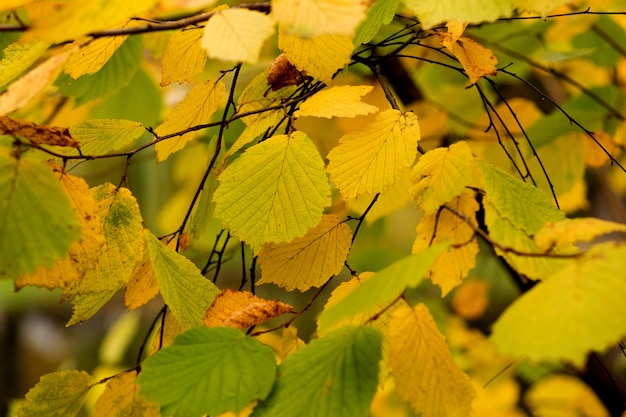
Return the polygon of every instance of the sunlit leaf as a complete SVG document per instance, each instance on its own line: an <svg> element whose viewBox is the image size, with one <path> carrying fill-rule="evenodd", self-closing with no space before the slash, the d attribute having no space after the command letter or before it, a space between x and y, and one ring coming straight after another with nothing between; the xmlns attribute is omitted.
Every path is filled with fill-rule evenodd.
<svg viewBox="0 0 626 417"><path fill-rule="evenodd" d="M307 116L331 118L334 117L354 117L358 115L363 115L376 112L379 108L361 101L361 97L372 91L373 87L369 86L336 86L321 91L306 100L294 114L295 117L302 117Z"/></svg>
<svg viewBox="0 0 626 417"><path fill-rule="evenodd" d="M278 43L279 48L284 52L288 60L300 71L304 71L311 76L317 78L326 83L330 83L334 74L340 69L350 62L350 57L354 47L350 37L343 35L333 35L327 34L309 38L305 38L294 35L287 34L279 30Z"/></svg>
<svg viewBox="0 0 626 417"><path fill-rule="evenodd" d="M448 32L438 32L441 42L458 60L462 65L469 78L471 84L475 84L481 77L488 75L496 75L496 69L497 59L491 51L470 38L459 36L463 32L455 34L450 31L450 22L448 25Z"/></svg>
<svg viewBox="0 0 626 417"><path fill-rule="evenodd" d="M307 38L327 34L338 34L352 37L357 26L365 16L365 4L359 0L272 0L272 14L285 32Z"/></svg>
<svg viewBox="0 0 626 417"><path fill-rule="evenodd" d="M68 198L64 192L58 178L49 167L39 162L34 162L24 158L16 158L4 149L0 153L0 193L3 197L0 202L0 277L14 279L23 274L33 273L38 267L50 267L58 260L65 257L71 244L80 237L80 224Z"/></svg>
<svg viewBox="0 0 626 417"><path fill-rule="evenodd" d="M367 415L378 381L378 363L381 357L381 333L370 327L357 327L347 326L336 330L321 338L313 341L285 358L279 368L279 376L269 397L258 404L253 413L252 417L286 417L299 416L303 417L326 416L362 417Z"/></svg>
<svg viewBox="0 0 626 417"><path fill-rule="evenodd" d="M4 12L12 9L17 8L29 3L33 2L35 0L5 0L0 7L0 11Z"/></svg>
<svg viewBox="0 0 626 417"><path fill-rule="evenodd" d="M475 320L481 317L485 312L489 305L489 284L485 281L481 279L471 279L464 282L455 292L452 301L452 306L457 315L468 320Z"/></svg>
<svg viewBox="0 0 626 417"><path fill-rule="evenodd" d="M560 6L569 2L566 0L513 0L513 4L519 11L523 11L541 14L543 18L550 12L559 6Z"/></svg>
<svg viewBox="0 0 626 417"><path fill-rule="evenodd" d="M374 120L361 129L346 135L341 138L338 146L332 149L328 156L329 161L328 168L331 178L345 199L352 198L364 193L373 194L384 191L391 185L398 182L404 170L412 164L417 154L417 144L420 138L420 131L417 118L412 112L402 113L397 110L388 110L375 115Z"/></svg>
<svg viewBox="0 0 626 417"><path fill-rule="evenodd" d="M99 71L113 55L118 48L122 45L128 36L116 36L112 37L107 37L96 39L92 39L69 57L63 70L74 79L86 74L93 74Z"/></svg>
<svg viewBox="0 0 626 417"><path fill-rule="evenodd" d="M258 297L251 293L227 289L218 295L209 309L208 309L203 321L205 326L210 327L222 326L237 328L243 330L261 323L270 319L292 311L292 307L277 300L269 300Z"/></svg>
<svg viewBox="0 0 626 417"><path fill-rule="evenodd" d="M471 0L442 0L433 2L429 2L420 0L405 0L404 2L408 8L416 14L421 24L424 29L429 29L440 23L451 21L474 23L480 23L486 21L493 21L501 17L507 17L511 15L513 11L513 0L491 0L483 1L479 7Z"/></svg>
<svg viewBox="0 0 626 417"><path fill-rule="evenodd" d="M176 133L200 124L208 123L210 118L220 106L224 97L225 91L225 86L223 82L206 81L190 90L183 100L171 112L163 124L156 128L155 133L160 136L164 136ZM197 136L197 132L189 132L160 142L155 145L155 149L157 153L157 161L161 162L165 160L174 153L184 148L188 142L192 140Z"/></svg>
<svg viewBox="0 0 626 417"><path fill-rule="evenodd" d="M263 245L258 254L258 261L261 267L262 274L258 284L273 283L285 288L289 291L295 289L305 291L312 287L319 287L332 276L340 272L347 257L351 244L352 234L350 228L335 215L324 215L320 223L307 231L306 235L285 243L270 243Z"/></svg>
<svg viewBox="0 0 626 417"><path fill-rule="evenodd" d="M189 28L178 31L172 35L163 54L162 63L162 75L161 86L165 86L175 82L182 83L192 81L195 76L201 73L204 69L208 58L206 50L202 49L201 44L201 40L204 32L198 28Z"/></svg>
<svg viewBox="0 0 626 417"><path fill-rule="evenodd" d="M80 143L80 148L83 155L103 155L123 149L131 145L146 131L142 124L134 121L118 119L91 119L77 124L71 127L70 131L73 137Z"/></svg>
<svg viewBox="0 0 626 417"><path fill-rule="evenodd" d="M37 41L27 43L15 42L6 47L2 53L2 58L0 61L0 87L5 85L17 77L34 63L48 49L49 45L47 42Z"/></svg>
<svg viewBox="0 0 626 417"><path fill-rule="evenodd" d="M472 401L476 394L468 376L462 372L453 360L446 342L426 306L419 304L414 309L404 306L397 309L392 318L388 335L390 342L389 362L399 395L411 404L412 409L424 417L455 416L470 416Z"/></svg>
<svg viewBox="0 0 626 417"><path fill-rule="evenodd" d="M535 235L534 240L537 245L540 249L547 250L553 248L569 247L573 244L581 242L588 242L600 236L615 232L626 233L626 225L595 218L576 218L574 219L567 219L557 222L552 222L546 223L542 229Z"/></svg>
<svg viewBox="0 0 626 417"><path fill-rule="evenodd" d="M147 401L140 395L136 382L137 376L136 372L135 371L125 372L113 378L107 383L104 391L95 403L95 412L94 417L156 417L160 416L158 406Z"/></svg>
<svg viewBox="0 0 626 417"><path fill-rule="evenodd" d="M355 38L353 42L355 46L368 42L373 39L383 25L389 24L392 20L397 9L400 3L400 0L380 0L375 2L368 8L366 17L357 28Z"/></svg>
<svg viewBox="0 0 626 417"><path fill-rule="evenodd" d="M274 31L274 21L268 16L261 12L240 8L220 11L215 13L206 24L201 42L209 57L227 61L240 61L250 63L254 63L258 61L261 48L264 42Z"/></svg>
<svg viewBox="0 0 626 417"><path fill-rule="evenodd" d="M37 384L26 395L26 401L20 407L17 412L17 417L71 417L77 415L81 407L87 393L91 386L92 381L90 375L83 371L63 371L50 374L44 375Z"/></svg>
<svg viewBox="0 0 626 417"><path fill-rule="evenodd" d="M391 264L363 283L340 302L324 310L318 321L319 331L346 317L353 316L364 311L381 311L400 296L408 288L415 288L420 284L425 274L437 257L448 248L448 244L437 244L417 253L403 258Z"/></svg>
<svg viewBox="0 0 626 417"><path fill-rule="evenodd" d="M584 365L586 354L590 351L603 351L611 344L616 342L626 334L626 305L623 301L626 296L626 282L623 278L623 272L626 267L626 249L623 245L602 244L596 246L583 256L573 261L553 276L531 289L512 304L501 316L494 325L491 339L502 352L515 356L524 355L533 360L569 360L580 368Z"/></svg>
<svg viewBox="0 0 626 417"><path fill-rule="evenodd" d="M142 371L137 381L141 388L140 393L161 406L162 416L180 416L199 417L204 414L217 415L227 411L239 412L252 400L265 398L269 393L275 378L276 366L272 350L239 330L231 328L210 328L203 327L187 331L176 338L173 344L164 348L146 360L142 365Z"/></svg>
<svg viewBox="0 0 626 417"><path fill-rule="evenodd" d="M148 247L150 257L158 285L165 301L177 319L186 329L202 325L202 321L208 308L220 291L212 282L201 275L200 270L189 260L161 243L147 228L144 232Z"/></svg>
<svg viewBox="0 0 626 417"><path fill-rule="evenodd" d="M302 237L309 228L318 224L322 217L322 211L330 202L330 188L324 170L323 162L314 144L304 133L297 131L288 136L284 135L275 136L250 148L239 158L229 165L219 178L219 182L214 198L216 204L215 213L229 229L231 233L247 243L256 250L264 243L289 241L296 237Z"/></svg>
<svg viewBox="0 0 626 417"><path fill-rule="evenodd" d="M124 299L124 303L128 308L131 311L145 304L157 295L159 291L156 275L149 256L146 256L142 263L138 265L132 275L126 283L126 287Z"/></svg>

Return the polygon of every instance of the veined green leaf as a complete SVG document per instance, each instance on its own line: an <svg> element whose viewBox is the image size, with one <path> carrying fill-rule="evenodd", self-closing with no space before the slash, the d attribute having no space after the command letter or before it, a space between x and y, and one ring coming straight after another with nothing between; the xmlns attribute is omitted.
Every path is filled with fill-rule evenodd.
<svg viewBox="0 0 626 417"><path fill-rule="evenodd" d="M269 394L276 376L276 364L272 350L267 346L248 336L238 329L222 327L200 327L186 332L176 337L173 344L162 349L142 363L142 371L138 379L141 394L151 401L161 405L162 416L182 416L197 417L208 414L217 416L227 411L231 411L237 414L250 402L256 399L263 399Z"/></svg>
<svg viewBox="0 0 626 417"><path fill-rule="evenodd" d="M146 130L141 123L128 120L102 119L86 120L69 128L73 138L79 141L82 154L87 155L104 155L124 148L134 143Z"/></svg>
<svg viewBox="0 0 626 417"><path fill-rule="evenodd" d="M376 0L369 8L365 20L362 21L356 31L356 36L352 43L356 46L366 43L373 39L383 25L388 24L391 22L400 3L400 0Z"/></svg>
<svg viewBox="0 0 626 417"><path fill-rule="evenodd" d="M41 378L37 385L30 390L26 395L26 402L21 405L17 412L17 417L71 417L77 415L85 399L86 394L91 387L91 377L85 371L63 371L45 375Z"/></svg>

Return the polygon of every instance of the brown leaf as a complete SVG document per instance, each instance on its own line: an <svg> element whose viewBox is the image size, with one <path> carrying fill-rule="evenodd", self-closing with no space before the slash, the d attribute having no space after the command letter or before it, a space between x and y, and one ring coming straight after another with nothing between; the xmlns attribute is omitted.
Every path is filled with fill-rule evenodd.
<svg viewBox="0 0 626 417"><path fill-rule="evenodd" d="M307 76L306 72L298 70L294 65L290 63L284 54L280 54L270 65L267 81L272 91L276 91L284 87L292 85L300 85L306 80Z"/></svg>
<svg viewBox="0 0 626 417"><path fill-rule="evenodd" d="M286 304L276 300L268 300L257 297L251 293L226 289L217 297L209 308L204 319L204 324L209 327L225 326L245 329L251 326L259 324L267 320L292 311L292 306Z"/></svg>
<svg viewBox="0 0 626 417"><path fill-rule="evenodd" d="M68 128L63 128L51 126L38 125L32 122L14 119L3 115L0 119L0 134L5 134L18 136L27 139L31 142L38 145L43 145L62 146L78 148L79 142L73 139Z"/></svg>

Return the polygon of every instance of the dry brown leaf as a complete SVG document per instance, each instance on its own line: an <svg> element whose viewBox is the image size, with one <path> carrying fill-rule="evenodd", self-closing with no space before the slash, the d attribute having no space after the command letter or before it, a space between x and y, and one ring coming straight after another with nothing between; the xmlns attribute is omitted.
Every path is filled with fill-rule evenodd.
<svg viewBox="0 0 626 417"><path fill-rule="evenodd" d="M248 292L226 289L217 297L209 308L204 319L204 324L209 327L213 327L222 326L243 329L259 324L267 320L292 311L292 306L286 304L276 300L268 300L260 298Z"/></svg>
<svg viewBox="0 0 626 417"><path fill-rule="evenodd" d="M32 122L14 119L7 116L0 116L0 134L12 135L21 137L27 139L31 142L38 145L64 146L78 148L80 143L72 138L69 128L64 128L52 126L38 125Z"/></svg>
<svg viewBox="0 0 626 417"><path fill-rule="evenodd" d="M290 63L284 54L280 54L270 65L267 81L272 91L276 91L284 87L292 85L300 85L306 80L307 76L306 72L298 70L294 65Z"/></svg>

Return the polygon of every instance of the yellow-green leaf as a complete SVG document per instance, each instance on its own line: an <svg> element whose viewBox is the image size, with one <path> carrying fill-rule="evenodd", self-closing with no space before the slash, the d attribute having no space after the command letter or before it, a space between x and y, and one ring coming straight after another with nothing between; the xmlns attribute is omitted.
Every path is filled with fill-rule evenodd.
<svg viewBox="0 0 626 417"><path fill-rule="evenodd" d="M215 213L232 234L249 244L253 249L258 250L263 243L288 241L304 235L310 227L317 225L321 221L323 209L330 203L330 187L324 171L323 162L313 142L302 132L297 131L288 136L282 135L272 137L261 143L251 147L240 157L227 167L219 177L219 182L214 198L216 204Z"/></svg>
<svg viewBox="0 0 626 417"><path fill-rule="evenodd" d="M209 280L202 276L199 269L188 259L163 244L146 228L144 232L155 275L163 298L180 324L186 329L201 326L207 309L211 304L219 292L218 288Z"/></svg>
<svg viewBox="0 0 626 417"><path fill-rule="evenodd" d="M172 35L163 54L162 63L162 79L160 85L165 86L175 82L182 83L192 81L195 76L199 74L204 70L208 57L206 52L201 45L201 40L204 32L199 28L188 28L179 31Z"/></svg>
<svg viewBox="0 0 626 417"><path fill-rule="evenodd" d="M372 91L372 86L363 85L361 86L337 86L322 90L306 100L294 114L295 117L301 117L308 116L329 118L336 117L353 117L373 113L379 110L377 107L361 101L361 97Z"/></svg>
<svg viewBox="0 0 626 417"><path fill-rule="evenodd" d="M371 41L383 25L389 24L393 19L396 11L400 3L400 0L377 0L368 8L366 18L361 23L357 29L355 38L353 42L356 46Z"/></svg>
<svg viewBox="0 0 626 417"><path fill-rule="evenodd" d="M85 74L93 74L97 72L104 66L126 39L129 36L121 36L105 37L97 39L92 39L69 57L63 70L75 80Z"/></svg>
<svg viewBox="0 0 626 417"><path fill-rule="evenodd" d="M327 34L309 38L300 37L296 35L285 34L279 29L278 45L289 61L300 71L304 71L309 75L314 77L328 84L336 72L350 62L351 55L354 48L350 37L343 35L333 35Z"/></svg>
<svg viewBox="0 0 626 417"><path fill-rule="evenodd" d="M524 401L534 416L559 417L579 416L598 417L609 417L610 415L602 401L597 396L591 387L575 376L563 374L554 374L544 377L536 383L532 385L526 394Z"/></svg>
<svg viewBox="0 0 626 417"><path fill-rule="evenodd" d="M571 262L553 276L534 287L511 305L501 316L494 325L491 340L501 351L514 357L523 355L537 361L568 360L580 367L584 366L586 355L591 351L602 351L626 335L626 283L623 272L626 267L626 249L625 245L601 244L596 246L583 256Z"/></svg>
<svg viewBox="0 0 626 417"><path fill-rule="evenodd" d="M559 6L569 3L567 0L513 0L513 5L520 11L524 11L534 13L539 13L544 17L550 12Z"/></svg>
<svg viewBox="0 0 626 417"><path fill-rule="evenodd" d="M20 407L17 412L17 417L71 417L77 415L85 399L87 393L91 387L91 377L85 371L63 371L49 374L42 376L40 380L35 387L31 388L26 395L26 400Z"/></svg>
<svg viewBox="0 0 626 417"><path fill-rule="evenodd" d="M205 27L201 43L203 48L207 51L209 57L227 61L241 61L254 64L258 61L261 48L266 39L270 37L274 31L274 21L268 16L261 12L239 8L237 9L229 9L217 12L210 18Z"/></svg>
<svg viewBox="0 0 626 417"><path fill-rule="evenodd" d="M414 185L411 189L419 208L426 214L436 213L440 206L448 202L454 197L459 195L471 181L473 173L477 170L475 160L468 145L464 142L458 142L447 148L436 148L421 156L411 173L411 180Z"/></svg>
<svg viewBox="0 0 626 417"><path fill-rule="evenodd" d="M340 272L347 257L351 245L352 233L348 225L340 220L336 215L324 215L319 224L307 231L306 235L286 243L269 243L264 245L258 253L258 260L263 274L257 284L274 283L290 291L294 289L305 291L312 287L319 287L332 276Z"/></svg>
<svg viewBox="0 0 626 417"><path fill-rule="evenodd" d="M328 156L329 162L327 170L330 175L331 179L340 191L345 200L365 193L373 194L385 191L389 186L399 181L403 173L413 162L417 154L417 144L420 138L420 131L417 117L412 112L402 113L397 110L387 110L376 115L372 121L361 129L344 136L340 140L339 145L331 150Z"/></svg>
<svg viewBox="0 0 626 417"><path fill-rule="evenodd" d="M512 0L486 0L481 2L479 8L473 0L444 0L434 1L412 0L405 0L404 2L407 7L416 14L421 24L421 28L429 29L440 23L451 21L474 23L478 23L486 21L493 21L504 16L510 16L513 11Z"/></svg>
<svg viewBox="0 0 626 417"><path fill-rule="evenodd" d="M365 4L360 0L272 0L272 14L281 27L285 32L307 38L327 34L338 34L352 37L357 26L365 16Z"/></svg>
<svg viewBox="0 0 626 417"><path fill-rule="evenodd" d="M389 328L388 337L390 341L389 364L399 395L411 404L412 409L424 417L463 417L471 415L471 405L476 393L468 376L462 372L454 361L444 337L440 333L434 320L426 306L419 304L413 310L407 306L400 306L393 315Z"/></svg>
<svg viewBox="0 0 626 417"><path fill-rule="evenodd" d="M95 412L94 417L156 417L160 416L159 409L157 405L150 403L140 395L137 383L137 372L131 371L117 375L107 383L104 391L95 403Z"/></svg>
<svg viewBox="0 0 626 417"><path fill-rule="evenodd" d="M160 137L176 133L200 124L208 123L210 118L222 103L225 93L225 86L223 82L206 81L192 89L186 96L171 112L163 124L162 124L154 131ZM174 153L184 148L188 142L192 140L197 136L197 132L189 132L160 142L155 145L155 149L157 153L157 161L161 162L165 160Z"/></svg>
<svg viewBox="0 0 626 417"><path fill-rule="evenodd" d="M123 149L133 144L146 131L141 123L128 120L118 119L93 119L78 123L70 128L71 136L79 142L81 151L83 155L103 155Z"/></svg>
<svg viewBox="0 0 626 417"><path fill-rule="evenodd" d="M49 43L38 41L27 43L15 42L7 46L2 53L2 60L0 60L0 87L5 85L12 80L21 74L33 64L49 47Z"/></svg>

